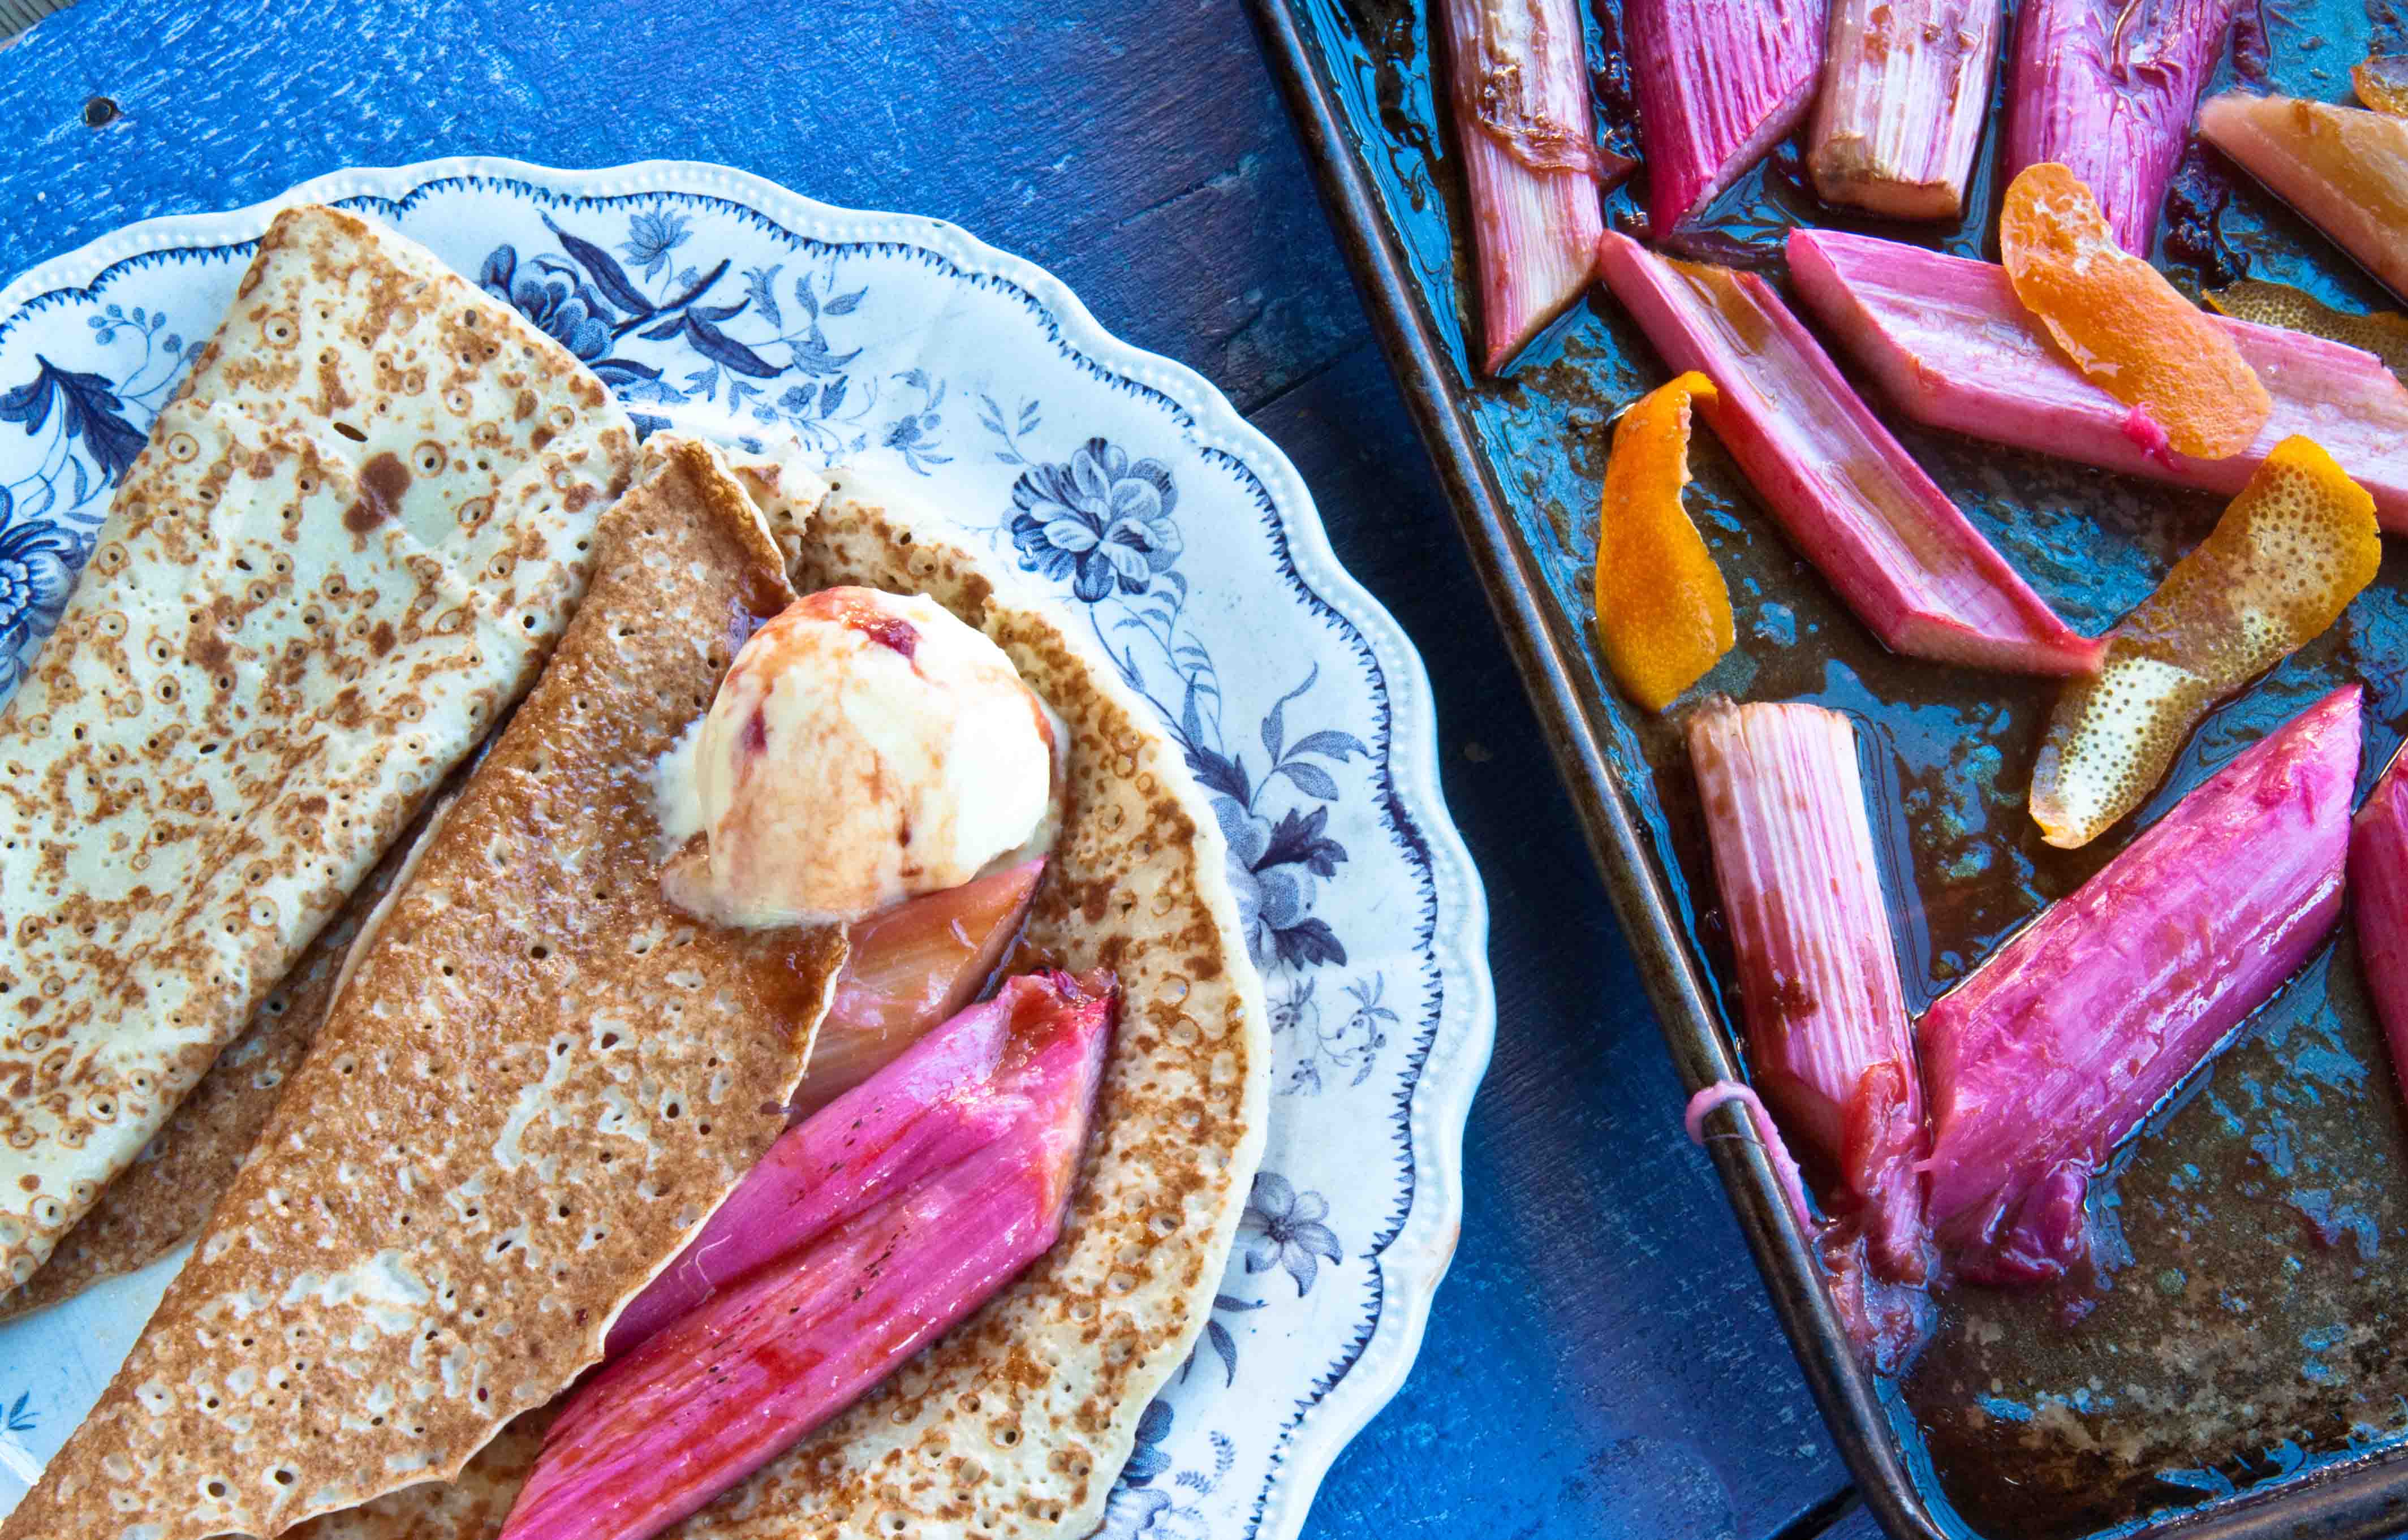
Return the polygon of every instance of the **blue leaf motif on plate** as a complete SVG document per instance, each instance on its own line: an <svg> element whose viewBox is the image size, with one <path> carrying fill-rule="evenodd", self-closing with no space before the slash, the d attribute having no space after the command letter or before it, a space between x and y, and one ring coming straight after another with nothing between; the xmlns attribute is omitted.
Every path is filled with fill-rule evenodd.
<svg viewBox="0 0 2408 1540"><path fill-rule="evenodd" d="M31 1395L30 1391L21 1393L7 1408L4 1423L0 1421L0 1431L10 1433L23 1433L35 1431L37 1426L37 1416L29 1409Z"/></svg>
<svg viewBox="0 0 2408 1540"><path fill-rule="evenodd" d="M107 480L119 479L143 448L147 435L125 420L123 404L109 380L99 375L64 370L38 353L36 378L0 395L0 421L21 424L29 437L37 434L48 423L54 405L60 409L65 436L82 443Z"/></svg>

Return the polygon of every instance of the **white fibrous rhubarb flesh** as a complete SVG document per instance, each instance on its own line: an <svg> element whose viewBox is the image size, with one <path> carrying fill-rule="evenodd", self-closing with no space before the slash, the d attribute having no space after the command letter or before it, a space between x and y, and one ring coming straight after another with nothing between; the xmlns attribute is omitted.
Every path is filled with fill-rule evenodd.
<svg viewBox="0 0 2408 1540"><path fill-rule="evenodd" d="M1800 228L1790 233L1786 247L1792 278L1807 307L1876 379L1896 406L1917 422L2107 469L2229 496L2241 491L2277 444L2297 434L2315 440L2372 496L2385 528L2408 533L2408 392L2374 354L2305 333L2217 318L2273 400L2273 412L2253 445L2241 454L2212 461L2174 453L2146 420L2082 375L2033 326L2001 266L1864 235Z"/></svg>
<svg viewBox="0 0 2408 1540"><path fill-rule="evenodd" d="M2408 1086L2408 774L2402 774L2408 754L2397 755L2379 778L2353 822L2347 874L2360 967L2393 1056L2395 1074Z"/></svg>
<svg viewBox="0 0 2408 1540"><path fill-rule="evenodd" d="M2398 294L2408 297L2408 121L2384 112L2230 91L2211 100L2200 112L2200 134L2327 234Z"/></svg>
<svg viewBox="0 0 2408 1540"><path fill-rule="evenodd" d="M1648 208L1653 240L1677 245L1707 205L1794 130L1813 105L1823 69L1828 0L1626 0L1624 29L1649 189Z"/></svg>
<svg viewBox="0 0 2408 1540"><path fill-rule="evenodd" d="M1698 407L1796 546L1885 644L1902 654L1985 668L2054 676L2078 675L2097 665L2100 644L2073 632L1999 554L1887 431L1768 284L1756 275L1662 259L1617 232L1608 232L1599 250L1609 287L1673 369L1704 372L1718 389Z"/></svg>
<svg viewBox="0 0 2408 1540"><path fill-rule="evenodd" d="M1958 217L1987 109L2003 17L2001 0L1832 0L1823 85L1813 119L1808 164L1817 192L1826 202L1858 207L1900 220Z"/></svg>
<svg viewBox="0 0 2408 1540"><path fill-rule="evenodd" d="M2325 942L2339 915L2360 737L2360 690L2338 690L2209 777L2073 894L2047 910L1925 1014L1917 1031L1931 1115L1928 1211L1945 1261L1960 1277L1993 1284L2034 1283L2063 1276L2089 1254L2084 1203L2090 1179L2114 1148L2132 1132Z"/></svg>
<svg viewBox="0 0 2408 1540"><path fill-rule="evenodd" d="M1751 1081L1813 1165L1831 1213L1863 1218L1876 1266L1895 1281L1921 1282L1926 1275L1920 1180L1913 1167L1922 1153L1922 1106L1912 1037L1864 796L1854 726L1844 715L1805 703L1736 705L1718 696L1691 716L1688 741L1736 966Z"/></svg>
<svg viewBox="0 0 2408 1540"><path fill-rule="evenodd" d="M987 1301L1059 1238L1094 1105L1119 991L1109 977L1025 976L786 1136L816 1138L812 1152L761 1193L748 1225L776 1231L783 1246L746 1271L711 1260L723 1276L696 1305L659 1327L575 1390L554 1424L502 1532L504 1540L644 1540L700 1508L844 1409L927 1343ZM922 1157L916 1176L861 1147L863 1122L883 1117L886 1140L918 1121L968 1117L989 1126L992 1134L950 1161ZM953 1073L933 1073L931 1062L950 1057Z"/></svg>
<svg viewBox="0 0 2408 1540"><path fill-rule="evenodd" d="M2011 178L2028 165L2053 162L2067 166L2095 195L2123 250L2145 257L2150 251L2164 195L2188 138L2200 94L2226 48L2237 0L2034 0L2018 10L2011 78L2004 177Z"/></svg>
<svg viewBox="0 0 2408 1540"><path fill-rule="evenodd" d="M1602 231L1601 194L1628 176L1634 163L1598 146L1580 15L1572 0L1439 0L1447 40L1454 116L1471 205L1472 240L1479 270L1485 369L1495 374L1585 290L1594 275L1596 245Z"/></svg>

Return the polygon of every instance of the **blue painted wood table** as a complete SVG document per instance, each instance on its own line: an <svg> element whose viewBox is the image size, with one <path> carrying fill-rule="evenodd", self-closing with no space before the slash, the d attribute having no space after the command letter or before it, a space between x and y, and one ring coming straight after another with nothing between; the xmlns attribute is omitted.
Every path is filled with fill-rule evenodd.
<svg viewBox="0 0 2408 1540"><path fill-rule="evenodd" d="M1311 1530L1316 1536L1767 1538L1867 1532L1708 1167L1681 1139L1679 1087L1511 665L1375 350L1275 95L1234 0L994 0L983 6L842 0L783 7L729 0L418 0L408 7L294 0L84 0L0 52L0 275L9 275L136 219L243 205L334 168L484 152L578 167L661 156L726 162L837 204L935 214L1054 269L1121 335L1203 371L1293 457L1314 492L1340 554L1416 637L1434 675L1452 806L1487 879L1501 1020L1494 1068L1470 1123L1463 1241L1411 1383L1331 1471Z"/></svg>

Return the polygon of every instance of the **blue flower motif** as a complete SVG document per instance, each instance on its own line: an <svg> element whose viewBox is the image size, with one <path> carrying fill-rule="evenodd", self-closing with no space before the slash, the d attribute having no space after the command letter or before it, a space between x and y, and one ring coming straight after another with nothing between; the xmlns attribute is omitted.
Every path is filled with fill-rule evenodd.
<svg viewBox="0 0 2408 1540"><path fill-rule="evenodd" d="M1299 1299L1309 1293L1316 1278L1320 1260L1340 1262L1343 1253L1334 1232L1324 1222L1330 1212L1326 1199L1315 1191L1297 1192L1285 1178L1268 1171L1258 1173L1238 1233L1248 1274L1263 1272L1275 1265L1283 1268L1296 1282Z"/></svg>
<svg viewBox="0 0 2408 1540"><path fill-rule="evenodd" d="M480 287L517 308L526 319L583 361L591 363L608 352L613 339L609 315L597 297L580 292L580 287L557 275L547 278L536 272L520 273L515 250L505 244L489 255L480 274Z"/></svg>
<svg viewBox="0 0 2408 1540"><path fill-rule="evenodd" d="M1171 1433L1175 1414L1168 1402L1156 1398L1147 1405L1135 1431L1132 1452L1123 1471L1122 1481L1130 1487L1142 1487L1168 1469L1171 1457L1159 1446Z"/></svg>
<svg viewBox="0 0 2408 1540"><path fill-rule="evenodd" d="M1312 899L1312 878L1291 863L1262 864L1270 849L1273 833L1272 822L1232 799L1215 795L1213 802L1217 820L1229 850L1228 871L1251 956L1258 967L1270 967L1277 959L1277 934L1306 920Z"/></svg>
<svg viewBox="0 0 2408 1540"><path fill-rule="evenodd" d="M668 264L671 251L685 241L690 235L686 217L671 213L638 212L631 221L628 239L619 247L632 264L642 267L648 282Z"/></svg>
<svg viewBox="0 0 2408 1540"><path fill-rule="evenodd" d="M1183 547L1173 515L1177 496L1168 467L1152 458L1131 463L1125 451L1099 437L1088 440L1066 463L1037 463L1023 473L1011 489L1016 512L1009 527L1024 568L1054 579L1070 577L1074 594L1087 604L1101 601L1116 588L1127 594L1145 593L1154 577L1170 569Z"/></svg>
<svg viewBox="0 0 2408 1540"><path fill-rule="evenodd" d="M29 520L0 527L0 699L12 692L22 673L21 652L34 635L46 633L57 624L74 583L78 541L57 524ZM0 506L5 506L7 492L0 489Z"/></svg>

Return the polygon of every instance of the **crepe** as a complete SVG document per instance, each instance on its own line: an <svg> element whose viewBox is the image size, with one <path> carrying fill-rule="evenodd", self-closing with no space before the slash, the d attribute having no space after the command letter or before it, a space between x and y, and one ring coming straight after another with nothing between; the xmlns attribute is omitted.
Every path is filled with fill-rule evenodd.
<svg viewBox="0 0 2408 1540"><path fill-rule="evenodd" d="M0 720L0 1290L22 1282L162 1126L441 779L533 678L587 578L591 525L629 478L633 431L594 375L538 330L386 229L328 208L281 213L263 237L232 308L126 476L64 617Z"/></svg>
<svg viewBox="0 0 2408 1540"><path fill-rule="evenodd" d="M751 504L699 447L687 446L611 510L597 532L598 575L538 683L466 785L403 883L254 1149L100 1404L0 1529L4 1540L191 1540L230 1533L270 1536L307 1518L455 1472L508 1421L552 1398L596 1360L614 1316L679 1250L777 1135L846 948L839 926L750 933L696 925L660 897L650 768L706 707L742 635L792 599L781 558Z"/></svg>
<svg viewBox="0 0 2408 1540"><path fill-rule="evenodd" d="M729 1540L1027 1540L1094 1533L1148 1403L1185 1359L1207 1320L1263 1145L1270 1047L1260 983L1243 946L1218 827L1175 745L1104 658L926 519L838 471L830 495L792 544L797 589L853 583L930 595L996 639L1069 730L1066 821L1013 966L1112 967L1126 997L1064 1240L1010 1288L842 1416L670 1534ZM524 1425L479 1457L458 1485L426 1487L308 1525L305 1540L491 1540L539 1445ZM799 501L815 483L807 473L742 464L748 484Z"/></svg>

